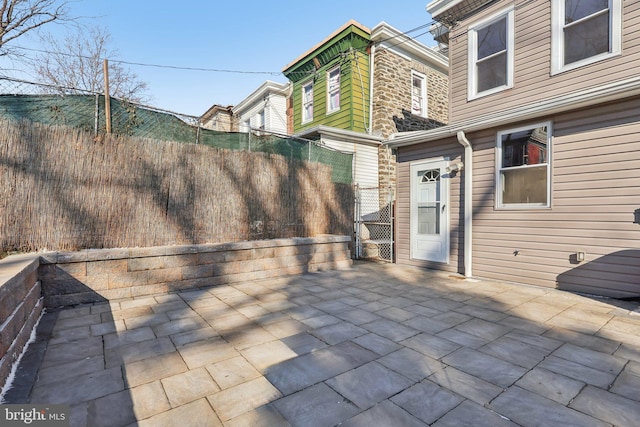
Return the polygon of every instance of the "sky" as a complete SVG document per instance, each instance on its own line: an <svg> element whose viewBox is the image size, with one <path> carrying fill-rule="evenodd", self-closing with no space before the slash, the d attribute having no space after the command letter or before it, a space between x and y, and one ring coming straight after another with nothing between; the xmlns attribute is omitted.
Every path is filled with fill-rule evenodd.
<svg viewBox="0 0 640 427"><path fill-rule="evenodd" d="M148 105L183 114L199 116L214 104L235 105L268 80L284 83L288 80L281 73L282 68L324 39L352 18L370 28L383 21L406 33L432 21L426 10L427 0L403 0L396 2L377 0L325 0L320 2L233 0L212 1L192 0L173 1L163 0L76 0L71 5L71 15L79 17L84 25L105 27L111 35L111 49L118 52L116 57L106 59L153 65L147 66L123 64L147 84ZM435 42L426 28L408 33L426 46L434 46ZM17 38L12 45L20 47L38 48L38 40L35 35ZM60 25L49 24L41 28L62 39L68 29ZM17 68L21 67L0 56L0 69ZM179 67L235 71L226 72L183 70L167 67ZM28 56L36 53L24 51Z"/></svg>

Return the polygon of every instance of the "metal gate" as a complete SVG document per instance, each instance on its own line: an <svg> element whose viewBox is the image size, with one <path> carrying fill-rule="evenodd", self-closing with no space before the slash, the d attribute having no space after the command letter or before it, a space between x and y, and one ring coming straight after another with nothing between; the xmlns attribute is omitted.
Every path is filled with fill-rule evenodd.
<svg viewBox="0 0 640 427"><path fill-rule="evenodd" d="M379 188L362 188L356 185L355 194L355 259L373 259L393 262L394 258L393 225L393 194L391 190L382 195Z"/></svg>

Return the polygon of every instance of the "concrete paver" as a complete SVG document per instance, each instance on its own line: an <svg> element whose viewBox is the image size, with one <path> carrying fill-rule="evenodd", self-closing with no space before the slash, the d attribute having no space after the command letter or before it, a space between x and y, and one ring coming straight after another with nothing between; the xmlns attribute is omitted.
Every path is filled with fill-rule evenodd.
<svg viewBox="0 0 640 427"><path fill-rule="evenodd" d="M289 426L423 426L450 427L464 425L496 427L558 425L603 426L635 426L640 418L640 322L636 303L592 298L551 289L480 280L466 281L411 267L357 262L351 269L272 279L74 307L45 314L40 329L42 336L25 356L16 381L32 381L15 385L16 392L7 394L7 403L69 403L71 426L78 426Z"/></svg>

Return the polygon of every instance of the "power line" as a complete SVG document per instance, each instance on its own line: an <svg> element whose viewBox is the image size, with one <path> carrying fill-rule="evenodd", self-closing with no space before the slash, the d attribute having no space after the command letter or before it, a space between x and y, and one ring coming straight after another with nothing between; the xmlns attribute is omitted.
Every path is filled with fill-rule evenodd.
<svg viewBox="0 0 640 427"><path fill-rule="evenodd" d="M171 65L155 64L135 62L131 62L122 60L109 59L109 62L116 63L139 66L160 68L191 71L214 72L232 73L239 74L250 74L281 75L281 72L269 71L250 71L242 70L220 69L211 68L191 67L175 66ZM62 52L47 51L47 50L23 47L19 46L13 46L13 48L42 53L89 59L95 59L95 58L87 56Z"/></svg>

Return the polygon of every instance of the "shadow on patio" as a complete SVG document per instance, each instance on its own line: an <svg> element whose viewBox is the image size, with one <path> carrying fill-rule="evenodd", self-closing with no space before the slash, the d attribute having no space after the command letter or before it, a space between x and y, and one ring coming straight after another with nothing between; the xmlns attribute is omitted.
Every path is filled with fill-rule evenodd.
<svg viewBox="0 0 640 427"><path fill-rule="evenodd" d="M558 290L486 281L461 280L434 272L405 266L357 262L352 269L322 272L81 306L46 314L40 326L52 332L42 359L26 356L37 374L25 388L28 376L19 377L16 388L24 393L9 393L8 403L62 403L71 405L71 424L96 426L217 425L233 426L408 425L462 426L553 425L634 425L640 414L640 316L606 301L598 301Z"/></svg>

